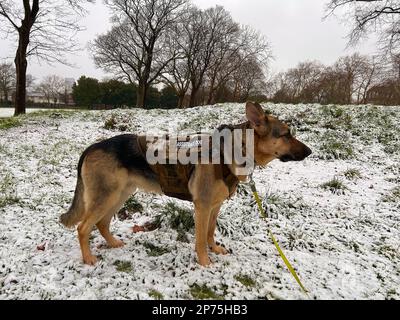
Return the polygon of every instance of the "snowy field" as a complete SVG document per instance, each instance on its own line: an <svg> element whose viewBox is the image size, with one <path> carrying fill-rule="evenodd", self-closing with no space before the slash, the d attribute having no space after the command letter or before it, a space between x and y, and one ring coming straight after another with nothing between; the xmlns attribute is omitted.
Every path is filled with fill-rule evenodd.
<svg viewBox="0 0 400 320"><path fill-rule="evenodd" d="M276 250L267 235L265 222L259 219L257 209L246 185L241 186L238 194L223 206L218 224L217 240L231 251L230 255L221 257L211 254L212 268L201 268L196 263L191 204L154 195L137 193L113 222L112 231L127 244L124 248L109 250L97 231L92 233L91 246L102 261L93 267L83 265L75 231L66 230L58 222L59 215L69 208L76 182L76 167L81 152L93 142L125 132L142 133L160 133L170 131L212 129L223 123L237 123L243 120L244 104L226 104L192 109L163 111L123 110L84 112L44 112L28 115L17 120L0 120L0 299L191 299L196 298L219 299L307 299L281 261ZM400 299L400 107L292 105L266 104L264 108L298 128L298 138L310 146L315 153L302 163L273 162L268 168L256 171L255 178L269 215L268 225L273 231L310 292L309 299ZM159 228L150 232L132 232L132 226L140 226L155 221Z"/></svg>
<svg viewBox="0 0 400 320"><path fill-rule="evenodd" d="M14 112L14 108L0 108L0 118L9 117L13 116ZM29 114L30 113L32 113L44 110L45 109L37 109L27 108L26 112Z"/></svg>

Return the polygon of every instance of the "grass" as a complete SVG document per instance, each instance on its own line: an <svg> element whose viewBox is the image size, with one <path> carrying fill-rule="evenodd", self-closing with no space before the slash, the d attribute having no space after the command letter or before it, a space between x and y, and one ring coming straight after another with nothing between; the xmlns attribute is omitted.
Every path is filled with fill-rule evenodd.
<svg viewBox="0 0 400 320"><path fill-rule="evenodd" d="M7 155L9 154L8 147L7 149L6 145L0 144L0 154Z"/></svg>
<svg viewBox="0 0 400 320"><path fill-rule="evenodd" d="M329 114L334 118L341 118L344 114L344 109L340 107L334 106L336 107L330 107L329 110Z"/></svg>
<svg viewBox="0 0 400 320"><path fill-rule="evenodd" d="M0 181L0 208L15 204L20 202L20 198L18 197L16 187L16 183L15 179L13 175L9 173L6 173Z"/></svg>
<svg viewBox="0 0 400 320"><path fill-rule="evenodd" d="M397 186L384 196L382 197L382 201L386 203L399 203L400 201L400 186Z"/></svg>
<svg viewBox="0 0 400 320"><path fill-rule="evenodd" d="M104 125L104 129L111 130L115 130L117 127L117 121L114 115L111 115L107 120L106 118Z"/></svg>
<svg viewBox="0 0 400 320"><path fill-rule="evenodd" d="M223 296L219 295L206 285L204 283L203 285L193 284L190 288L190 292L193 298L199 300L223 300Z"/></svg>
<svg viewBox="0 0 400 320"><path fill-rule="evenodd" d="M161 256L170 252L171 250L167 248L159 247L149 242L146 242L142 244L147 250L147 254L151 257L157 257Z"/></svg>
<svg viewBox="0 0 400 320"><path fill-rule="evenodd" d="M243 285L248 288L251 288L256 287L257 284L255 280L253 280L250 276L246 275L239 274L234 276L235 280L239 282Z"/></svg>
<svg viewBox="0 0 400 320"><path fill-rule="evenodd" d="M186 233L189 232L193 232L195 225L192 210L178 206L175 202L169 201L163 208L160 215L156 217L155 225L161 225L165 219L169 227L177 231L178 233L177 240L181 242L189 242Z"/></svg>
<svg viewBox="0 0 400 320"><path fill-rule="evenodd" d="M66 110L58 109L56 110L39 110L28 114L25 116L29 118L36 117L41 117L58 118L62 118L64 119L70 117L79 111L77 110Z"/></svg>
<svg viewBox="0 0 400 320"><path fill-rule="evenodd" d="M322 138L323 142L320 148L322 155L321 159L334 160L345 160L353 158L354 154L354 150L352 144L344 137L337 137L330 134L325 134Z"/></svg>
<svg viewBox="0 0 400 320"><path fill-rule="evenodd" d="M378 253L384 256L389 259L389 260L394 261L395 259L400 257L400 253L397 248L395 248L389 245L382 245L377 249Z"/></svg>
<svg viewBox="0 0 400 320"><path fill-rule="evenodd" d="M348 169L348 170L343 173L343 175L347 178L345 179L351 180L360 179L362 176L359 170L357 169Z"/></svg>
<svg viewBox="0 0 400 320"><path fill-rule="evenodd" d="M308 205L304 203L303 199L301 197L297 198L290 196L286 194L284 195L280 195L276 193L272 192L267 192L263 200L263 206L268 216L272 218L278 219L278 214L281 214L288 218L291 216L293 216L303 210L307 209Z"/></svg>
<svg viewBox="0 0 400 320"><path fill-rule="evenodd" d="M115 114L113 114L108 118L106 119L104 124L104 128L111 131L116 130L123 132L127 131L129 128L128 124L126 123L119 123L119 120L117 119ZM127 122L127 120L122 120L122 122Z"/></svg>
<svg viewBox="0 0 400 320"><path fill-rule="evenodd" d="M379 143L383 145L384 149L384 152L388 154L395 154L399 152L400 146L400 141L398 138L398 133L393 131L390 131L391 128L386 129L382 128L382 132L379 134L377 138Z"/></svg>
<svg viewBox="0 0 400 320"><path fill-rule="evenodd" d="M152 289L153 290L150 290L148 294L149 294L149 296L155 300L163 300L164 298L163 294L162 294L156 290Z"/></svg>
<svg viewBox="0 0 400 320"><path fill-rule="evenodd" d="M118 218L123 221L128 219L135 213L139 213L143 212L144 208L143 207L133 195L132 197L128 199L124 205L118 213Z"/></svg>
<svg viewBox="0 0 400 320"><path fill-rule="evenodd" d="M322 184L320 187L323 189L328 190L335 194L342 194L348 189L343 182L336 177L331 180L327 182Z"/></svg>
<svg viewBox="0 0 400 320"><path fill-rule="evenodd" d="M116 270L119 272L129 273L133 271L132 263L128 261L124 261L116 260L113 265L116 266Z"/></svg>
<svg viewBox="0 0 400 320"><path fill-rule="evenodd" d="M22 125L21 121L16 117L11 117L9 118L0 118L0 130L6 130L11 128L18 127Z"/></svg>

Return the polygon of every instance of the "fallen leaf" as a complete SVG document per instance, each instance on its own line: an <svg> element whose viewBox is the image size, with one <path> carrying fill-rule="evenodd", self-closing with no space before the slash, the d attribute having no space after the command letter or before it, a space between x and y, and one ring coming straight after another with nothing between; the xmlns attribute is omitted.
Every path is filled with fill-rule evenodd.
<svg viewBox="0 0 400 320"><path fill-rule="evenodd" d="M37 246L37 250L41 251L45 251L46 247L46 243L45 243L41 245L39 245Z"/></svg>

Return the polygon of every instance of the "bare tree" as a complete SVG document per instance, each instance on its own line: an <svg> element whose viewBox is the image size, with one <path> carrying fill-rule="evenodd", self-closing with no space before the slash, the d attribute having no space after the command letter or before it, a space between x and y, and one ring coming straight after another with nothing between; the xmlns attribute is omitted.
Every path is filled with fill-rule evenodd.
<svg viewBox="0 0 400 320"><path fill-rule="evenodd" d="M280 74L273 80L276 84L275 85L278 89L275 93L274 100L280 100L283 102L293 103L306 102L320 102L321 96L320 88L321 78L325 68L319 61L307 61L299 63L295 68L289 69L286 73Z"/></svg>
<svg viewBox="0 0 400 320"><path fill-rule="evenodd" d="M56 75L49 75L51 76L46 76L38 86L37 91L43 94L49 105L52 104L57 104L57 103L64 92L65 90L65 79L62 78Z"/></svg>
<svg viewBox="0 0 400 320"><path fill-rule="evenodd" d="M162 74L163 82L172 88L175 92L178 98L178 108L184 108L184 103L185 97L190 87L190 73L185 59L183 59L178 57L172 60L165 70L166 71Z"/></svg>
<svg viewBox="0 0 400 320"><path fill-rule="evenodd" d="M350 56L345 56L338 59L334 66L337 73L343 76L342 82L343 80L346 85L345 102L349 104L353 102L357 102L359 97L358 96L361 92L366 82L372 79L367 79L374 75L372 70L368 70L371 64L368 57L356 53ZM370 74L372 71L372 75Z"/></svg>
<svg viewBox="0 0 400 320"><path fill-rule="evenodd" d="M15 87L15 71L11 63L4 63L0 64L0 102L3 102L3 98L5 102L9 101L10 94Z"/></svg>
<svg viewBox="0 0 400 320"><path fill-rule="evenodd" d="M255 60L250 59L245 62L241 64L239 68L236 71L233 76L233 101L244 102L248 100L252 95L256 95L261 93L263 87L265 87L265 75L262 68L259 63Z"/></svg>
<svg viewBox="0 0 400 320"><path fill-rule="evenodd" d="M211 104L215 99L215 94L231 80L233 76L238 70L242 69L246 72L249 68L254 71L257 69L263 72L267 70L269 61L272 57L271 48L265 38L258 32L247 26L241 28L235 23L228 20L225 25L224 38L217 46L214 54L212 63L207 74L207 79L209 83L209 88L207 104Z"/></svg>
<svg viewBox="0 0 400 320"><path fill-rule="evenodd" d="M65 56L66 53L76 50L76 43L74 40L76 33L82 29L78 23L80 17L85 11L81 5L85 2L93 2L93 0L70 0L66 1L56 0L20 0L16 1L4 0L0 0L0 17L6 23L2 23L1 30L8 37L12 37L16 38L17 48L15 56L16 80L15 115L17 115L25 113L26 103L26 75L28 63L27 58L34 56L49 63L56 62L66 63Z"/></svg>
<svg viewBox="0 0 400 320"><path fill-rule="evenodd" d="M114 15L113 19L114 23L113 29L106 34L100 36L92 43L91 48L94 60L97 66L123 77L132 83L138 83L137 107L145 107L147 95L150 85L156 81L169 63L175 59L175 55L166 54L171 52L163 47L168 43L170 35L168 31L173 27L186 4L188 0L106 0Z"/></svg>
<svg viewBox="0 0 400 320"><path fill-rule="evenodd" d="M191 91L189 106L192 107L196 105L196 101L197 95L203 84L206 73L212 66L218 45L223 42L227 28L232 28L232 19L229 13L221 5L204 10L193 8L191 10L183 31L185 36L182 38L184 42L183 46L187 60L187 65L190 73Z"/></svg>
<svg viewBox="0 0 400 320"><path fill-rule="evenodd" d="M382 62L377 57L373 56L372 57L366 56L362 56L363 60L360 66L361 71L358 78L356 78L355 87L355 100L357 104L363 104L367 103L368 93L371 87L378 83L382 79L383 73Z"/></svg>
<svg viewBox="0 0 400 320"><path fill-rule="evenodd" d="M400 0L394 0L330 0L326 8L327 16L337 13L343 16L345 21L351 21L351 30L349 34L349 44L354 44L364 37L367 37L370 32L377 32L379 37L379 42L384 53L395 54L399 53L400 47L400 35L399 31L400 17Z"/></svg>

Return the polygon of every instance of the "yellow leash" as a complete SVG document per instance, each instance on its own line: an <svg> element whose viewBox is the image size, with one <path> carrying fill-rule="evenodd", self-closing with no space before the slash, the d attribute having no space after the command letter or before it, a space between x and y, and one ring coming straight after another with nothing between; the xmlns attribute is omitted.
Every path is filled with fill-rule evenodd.
<svg viewBox="0 0 400 320"><path fill-rule="evenodd" d="M308 290L305 288L296 272L291 264L280 247L275 237L269 228L268 227L268 232L271 238L283 261L290 272L303 291L308 295ZM252 176L251 174L249 184L252 191L255 199L259 208L261 214L261 218L266 221L267 217L267 215L262 205L262 203L257 191L255 183Z"/></svg>

